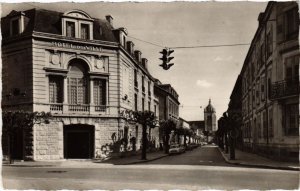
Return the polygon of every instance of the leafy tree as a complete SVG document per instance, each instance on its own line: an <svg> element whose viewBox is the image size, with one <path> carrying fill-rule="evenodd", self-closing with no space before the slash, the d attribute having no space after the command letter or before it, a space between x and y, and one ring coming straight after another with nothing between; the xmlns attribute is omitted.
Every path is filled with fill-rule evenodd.
<svg viewBox="0 0 300 191"><path fill-rule="evenodd" d="M4 111L2 112L3 128L3 134L7 136L8 150L8 152L9 162L12 163L12 159L11 152L14 148L12 148L13 146L12 141L16 132L19 130L23 130L26 135L26 139L28 139L24 141L32 142L33 140L32 129L35 124L48 123L49 123L51 118L51 114L49 111L48 113L44 112L38 112L18 111ZM26 147L25 152L32 154L32 149L27 148Z"/></svg>
<svg viewBox="0 0 300 191"><path fill-rule="evenodd" d="M163 142L165 153L168 153L169 151L169 146L170 148L169 142L171 131L175 131L176 127L176 124L174 120L170 119L166 120L164 120L160 121L160 131L162 135Z"/></svg>
<svg viewBox="0 0 300 191"><path fill-rule="evenodd" d="M157 120L155 115L154 112L150 111L139 111L125 110L123 115L125 119L126 120L132 122L138 123L142 125L142 155L141 159L144 160L146 160L147 143L147 128L155 128L157 124Z"/></svg>

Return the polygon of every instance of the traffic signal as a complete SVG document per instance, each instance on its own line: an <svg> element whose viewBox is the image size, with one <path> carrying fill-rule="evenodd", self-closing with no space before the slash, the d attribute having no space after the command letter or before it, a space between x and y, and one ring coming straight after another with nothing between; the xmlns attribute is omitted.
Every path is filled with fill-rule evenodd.
<svg viewBox="0 0 300 191"><path fill-rule="evenodd" d="M164 62L160 65L163 69L167 70L173 65L175 64L173 63L168 63L175 57L170 57L170 55L175 51L167 48L165 48L160 52L162 55L163 56L159 59L163 61Z"/></svg>

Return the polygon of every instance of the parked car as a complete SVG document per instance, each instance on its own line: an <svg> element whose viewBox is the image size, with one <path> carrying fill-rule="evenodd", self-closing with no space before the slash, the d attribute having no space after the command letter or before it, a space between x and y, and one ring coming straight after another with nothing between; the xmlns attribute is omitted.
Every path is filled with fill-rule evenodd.
<svg viewBox="0 0 300 191"><path fill-rule="evenodd" d="M169 154L177 154L185 152L185 150L184 146L180 146L179 144L175 144L171 145L169 150Z"/></svg>

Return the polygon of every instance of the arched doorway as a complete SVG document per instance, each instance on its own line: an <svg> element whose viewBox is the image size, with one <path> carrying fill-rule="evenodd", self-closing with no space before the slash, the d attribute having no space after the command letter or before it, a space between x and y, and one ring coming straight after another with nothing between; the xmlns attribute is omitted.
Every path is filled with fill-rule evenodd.
<svg viewBox="0 0 300 191"><path fill-rule="evenodd" d="M94 157L94 148L95 138L94 134L95 128L91 125L76 124L72 125L65 125L64 128L64 158L69 159L89 159Z"/></svg>

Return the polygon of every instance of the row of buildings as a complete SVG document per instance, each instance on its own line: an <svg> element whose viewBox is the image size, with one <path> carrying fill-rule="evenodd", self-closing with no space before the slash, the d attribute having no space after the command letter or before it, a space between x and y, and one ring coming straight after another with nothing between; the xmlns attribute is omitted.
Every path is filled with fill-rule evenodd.
<svg viewBox="0 0 300 191"><path fill-rule="evenodd" d="M13 11L1 20L2 42L2 85L2 111L16 111L21 110L33 112L52 112L53 118L49 124L42 123L34 125L30 136L21 129L13 135L12 145L8 145L6 133L2 137L3 155L6 156L10 152L14 158L26 160L55 160L73 158L94 158L106 156L107 146L113 146L121 139L134 144L138 150L141 146L141 128L139 124L132 124L127 121L123 114L125 110L145 111L146 110L153 111L159 120L179 119L179 107L178 94L170 84L163 84L149 73L147 59L142 57L142 52L136 49L133 42L128 40L126 28L114 28L112 17L108 15L105 19L97 19L80 10L74 10L63 13L48 10L36 9L22 11ZM158 127L148 132L148 139L156 148L161 144ZM132 149L132 144L128 144L128 150Z"/></svg>
<svg viewBox="0 0 300 191"><path fill-rule="evenodd" d="M244 149L263 155L281 160L298 160L299 154L299 54L299 21L298 4L295 2L269 2L264 12L259 14L258 20L259 24L246 57L241 71L238 77L231 95L228 112L236 112L241 113L242 119L241 133L240 138Z"/></svg>

